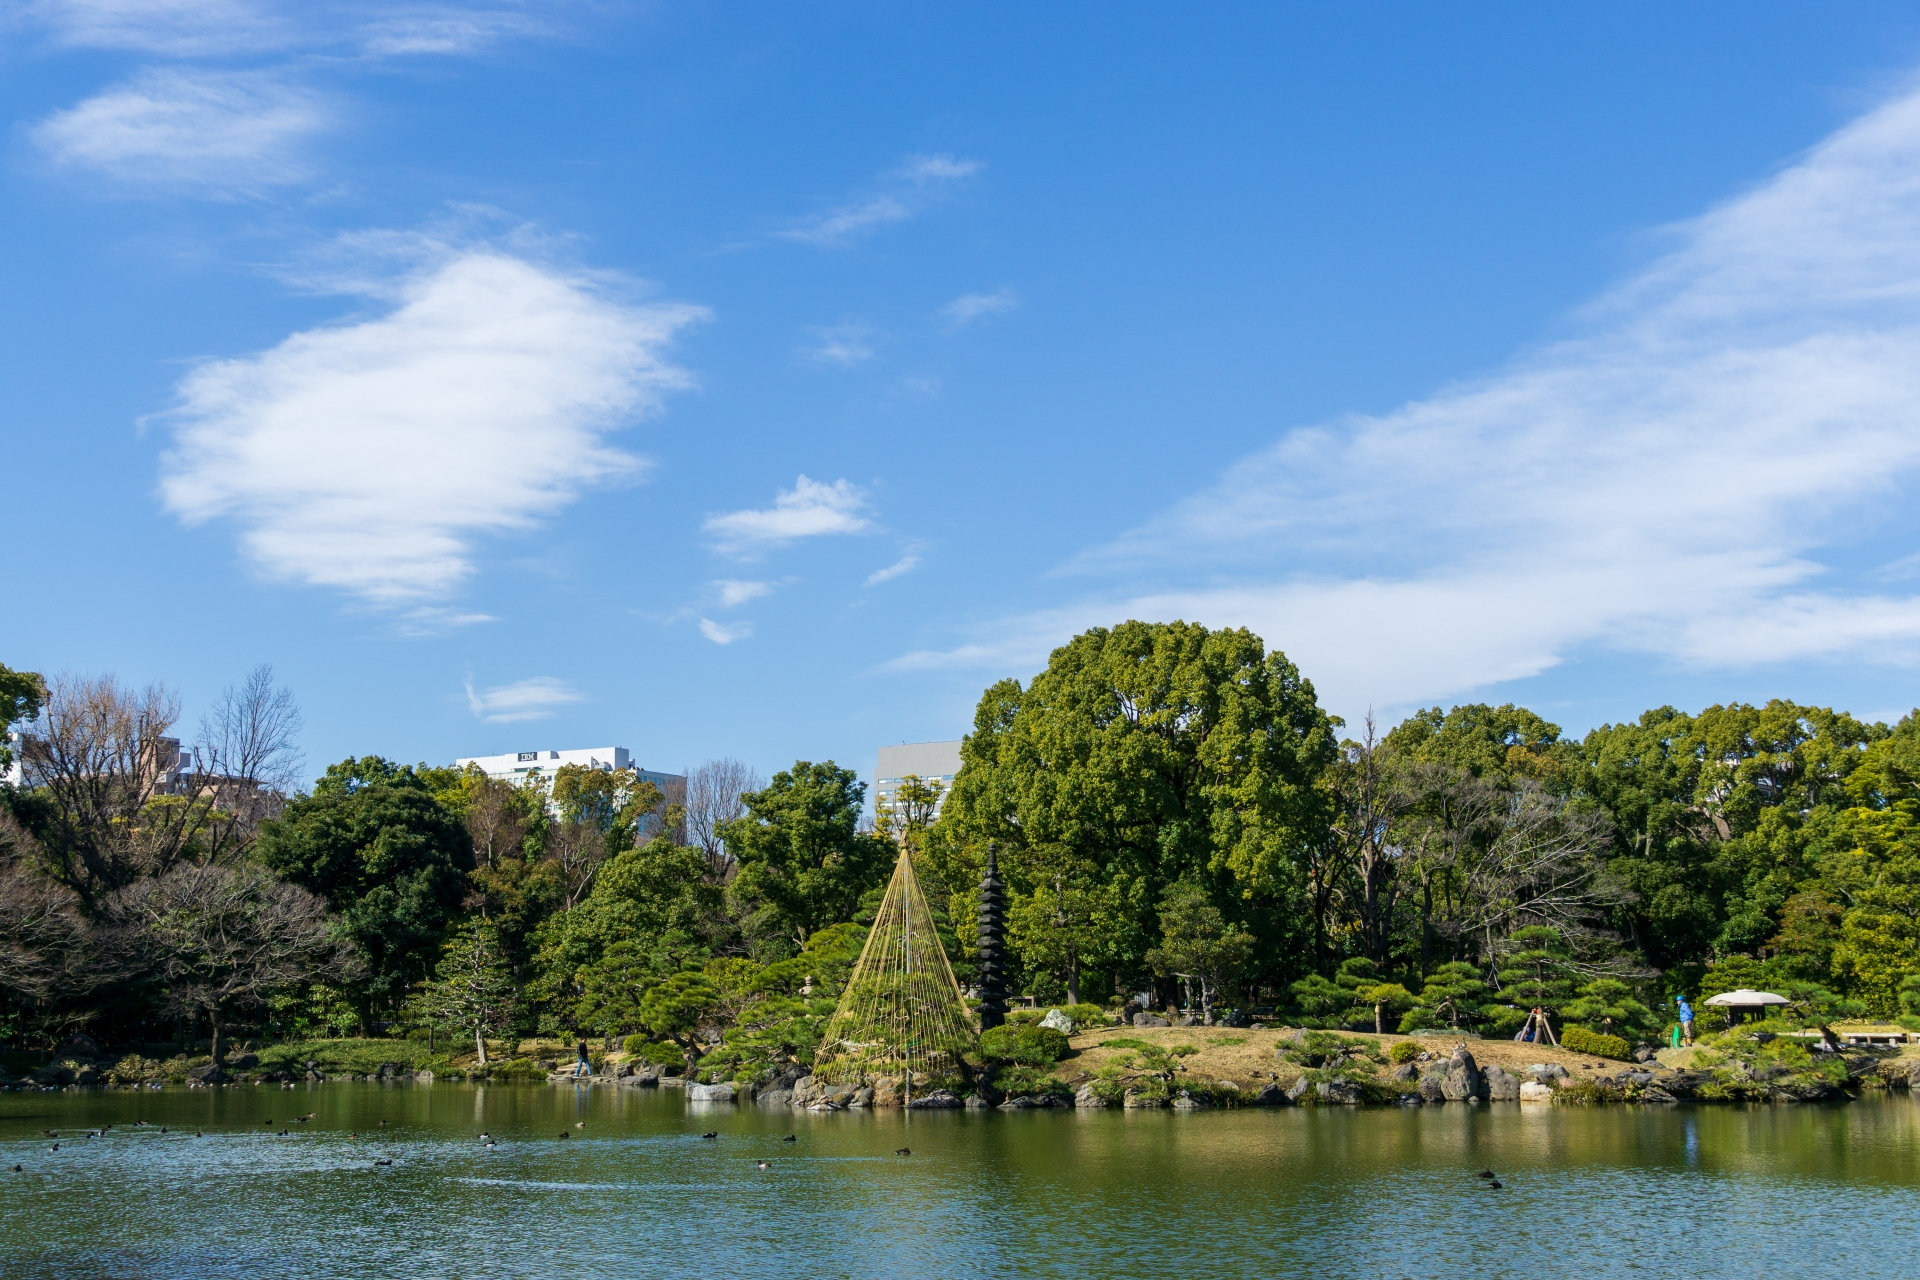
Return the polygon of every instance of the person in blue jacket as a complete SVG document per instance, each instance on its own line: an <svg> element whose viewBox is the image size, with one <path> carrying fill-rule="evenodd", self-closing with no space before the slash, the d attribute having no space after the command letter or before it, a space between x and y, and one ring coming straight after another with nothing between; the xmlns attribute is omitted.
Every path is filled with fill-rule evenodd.
<svg viewBox="0 0 1920 1280"><path fill-rule="evenodd" d="M1675 996L1682 1034L1683 1044L1690 1046L1693 1042L1694 1012L1684 996Z"/></svg>

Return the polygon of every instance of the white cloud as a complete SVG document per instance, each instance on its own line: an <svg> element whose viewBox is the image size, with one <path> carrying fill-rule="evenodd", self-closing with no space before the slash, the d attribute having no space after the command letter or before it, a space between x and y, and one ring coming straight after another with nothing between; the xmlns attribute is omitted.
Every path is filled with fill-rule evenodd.
<svg viewBox="0 0 1920 1280"><path fill-rule="evenodd" d="M66 47L139 51L177 57L207 56L278 49L297 43L301 36L295 24L269 7L240 0L30 0L16 11L50 32L55 42Z"/></svg>
<svg viewBox="0 0 1920 1280"><path fill-rule="evenodd" d="M992 293L964 295L947 304L940 313L946 318L948 329L956 329L962 327L981 317L1008 312L1017 308L1020 302L1012 289L1004 287Z"/></svg>
<svg viewBox="0 0 1920 1280"><path fill-rule="evenodd" d="M816 363L836 365L845 368L850 368L870 360L876 354L871 332L855 325L843 325L813 331L814 344L804 349L804 354Z"/></svg>
<svg viewBox="0 0 1920 1280"><path fill-rule="evenodd" d="M533 677L509 684L477 691L470 679L464 685L472 715L490 723L507 723L550 718L557 707L585 702L585 696L563 681L550 677Z"/></svg>
<svg viewBox="0 0 1920 1280"><path fill-rule="evenodd" d="M745 622L728 625L703 617L699 619L699 628L702 634L712 642L723 646L748 637L752 634L752 624Z"/></svg>
<svg viewBox="0 0 1920 1280"><path fill-rule="evenodd" d="M1034 666L1073 629L1128 617L1185 617L1215 625L1248 625L1289 653L1342 713L1438 698L1541 672L1586 648L1641 653L1708 669L1814 659L1920 661L1920 598L1876 591L1837 568L1851 545L1876 531L1915 535L1906 511L1920 462L1920 94L1870 113L1761 185L1675 230L1675 250L1584 313L1587 334L1388 414L1291 431L1270 448L1235 463L1218 484L1069 566L1113 581L1078 606L994 623L978 644L901 658L896 665Z"/></svg>
<svg viewBox="0 0 1920 1280"><path fill-rule="evenodd" d="M589 281L491 249L473 247L400 282L392 310L365 320L298 333L260 355L205 363L183 380L161 487L166 508L190 524L225 516L240 524L245 553L272 577L340 588L375 602L402 605L442 596L472 571L473 542L482 535L525 531L572 501L584 487L638 474L642 460L608 446L605 436L657 406L662 394L689 381L664 355L675 330L705 313L694 307L623 304Z"/></svg>
<svg viewBox="0 0 1920 1280"><path fill-rule="evenodd" d="M845 478L825 485L801 474L793 489L778 492L772 508L712 514L705 519L702 529L711 536L719 549L737 555L811 536L859 533L872 528L871 521L859 514L866 504L863 494Z"/></svg>
<svg viewBox="0 0 1920 1280"><path fill-rule="evenodd" d="M909 573L921 564L921 556L909 553L890 565L874 572L864 580L863 585L869 587L877 585Z"/></svg>
<svg viewBox="0 0 1920 1280"><path fill-rule="evenodd" d="M311 171L305 145L332 124L332 114L319 94L273 73L150 70L46 119L33 129L34 139L61 167L91 169L119 182L241 193L303 180Z"/></svg>
<svg viewBox="0 0 1920 1280"><path fill-rule="evenodd" d="M730 608L770 594L776 588L773 582L723 579L716 580L710 584L721 607Z"/></svg>
<svg viewBox="0 0 1920 1280"><path fill-rule="evenodd" d="M980 162L940 154L911 157L905 164L883 176L877 191L785 228L777 233L783 239L825 247L834 246L892 224L906 221L945 198L955 186L976 174L984 167Z"/></svg>
<svg viewBox="0 0 1920 1280"><path fill-rule="evenodd" d="M508 38L544 34L547 28L522 14L507 10L442 6L403 11L379 18L357 31L357 38L365 52L373 56L454 55L477 53Z"/></svg>

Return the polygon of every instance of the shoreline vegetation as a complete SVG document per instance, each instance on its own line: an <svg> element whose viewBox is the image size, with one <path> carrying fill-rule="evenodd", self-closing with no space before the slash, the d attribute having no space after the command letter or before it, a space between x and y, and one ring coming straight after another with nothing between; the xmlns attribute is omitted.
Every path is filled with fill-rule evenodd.
<svg viewBox="0 0 1920 1280"><path fill-rule="evenodd" d="M1030 681L1002 680L983 691L953 780L904 778L875 813L854 770L803 759L765 779L737 760L706 761L669 795L631 771L567 766L513 783L472 770L359 755L309 775L296 754L299 708L265 667L217 701L189 741L172 692L0 668L0 770L0 1080L22 1088L417 1078L539 1081L568 1074L583 1051L598 1082L829 1110L854 1105L1175 1107L1503 1102L1828 1101L1912 1083L1912 1049L1843 1045L1834 1028L1891 1037L1920 1025L1920 713L1887 725L1788 701L1652 711L1574 738L1524 707L1476 704L1419 711L1388 730L1327 715L1306 675L1250 631L1133 621L1073 636ZM909 867L927 912L914 936L949 965L968 1009L1000 980L1015 1006L1006 1027L959 1032L939 1079L846 1078L822 1045L898 865ZM998 859L1000 951L982 965L981 888L990 855ZM1706 1007L1708 997L1751 988L1782 1000L1758 1023ZM1696 1048L1675 1051L1681 999L1703 1007ZM1541 1017L1568 1049L1511 1040Z"/></svg>

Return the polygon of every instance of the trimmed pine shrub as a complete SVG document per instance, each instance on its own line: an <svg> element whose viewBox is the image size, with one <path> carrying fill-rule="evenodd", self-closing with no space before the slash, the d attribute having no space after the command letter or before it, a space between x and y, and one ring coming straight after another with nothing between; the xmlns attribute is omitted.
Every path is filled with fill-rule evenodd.
<svg viewBox="0 0 1920 1280"><path fill-rule="evenodd" d="M1560 1037L1561 1046L1569 1051L1621 1061L1632 1061L1632 1049L1629 1043L1621 1037L1595 1032L1583 1027L1569 1026L1562 1029Z"/></svg>

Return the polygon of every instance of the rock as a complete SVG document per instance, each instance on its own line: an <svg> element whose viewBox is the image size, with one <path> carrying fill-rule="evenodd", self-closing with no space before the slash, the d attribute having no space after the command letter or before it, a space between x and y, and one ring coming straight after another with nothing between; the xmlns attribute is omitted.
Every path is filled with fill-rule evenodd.
<svg viewBox="0 0 1920 1280"><path fill-rule="evenodd" d="M1856 1080L1877 1070L1878 1066L1878 1059L1868 1053L1857 1055L1848 1055L1843 1058L1849 1080Z"/></svg>
<svg viewBox="0 0 1920 1280"><path fill-rule="evenodd" d="M820 1082L813 1075L806 1075L796 1080L790 1087L792 1104L796 1106L804 1106L815 1100Z"/></svg>
<svg viewBox="0 0 1920 1280"><path fill-rule="evenodd" d="M1520 1095L1521 1079L1507 1072L1497 1064L1490 1064L1483 1071L1487 1100L1492 1101L1517 1101Z"/></svg>
<svg viewBox="0 0 1920 1280"><path fill-rule="evenodd" d="M1270 1082L1261 1086L1254 1094L1251 1101L1254 1106L1274 1106L1287 1105L1293 1101L1276 1083Z"/></svg>
<svg viewBox="0 0 1920 1280"><path fill-rule="evenodd" d="M872 1106L875 1093L874 1089L867 1087L856 1090L848 1101L847 1105L852 1108L868 1108Z"/></svg>
<svg viewBox="0 0 1920 1280"><path fill-rule="evenodd" d="M1518 1099L1523 1102L1551 1102L1554 1091L1552 1087L1537 1080L1528 1079L1519 1083Z"/></svg>
<svg viewBox="0 0 1920 1280"><path fill-rule="evenodd" d="M377 1078L382 1080L395 1079L407 1074L406 1068L401 1064L393 1062L386 1062L379 1065L375 1074Z"/></svg>
<svg viewBox="0 0 1920 1280"><path fill-rule="evenodd" d="M1167 1027L1171 1025L1168 1020L1146 1012L1134 1014L1133 1025L1137 1027Z"/></svg>
<svg viewBox="0 0 1920 1280"><path fill-rule="evenodd" d="M1048 1104L1044 1098L1033 1095L1011 1096L998 1105L999 1109L1007 1109L1012 1110L1045 1108Z"/></svg>
<svg viewBox="0 0 1920 1280"><path fill-rule="evenodd" d="M248 1070L258 1066L260 1060L256 1054L249 1052L245 1052L229 1056L225 1059L224 1066L229 1069L236 1071Z"/></svg>
<svg viewBox="0 0 1920 1280"><path fill-rule="evenodd" d="M92 1087L100 1083L102 1076L92 1065L83 1065L74 1072L72 1084L82 1087Z"/></svg>
<svg viewBox="0 0 1920 1280"><path fill-rule="evenodd" d="M1124 1109L1157 1109L1165 1106L1165 1099L1142 1094L1133 1089L1128 1089L1124 1095L1123 1104Z"/></svg>
<svg viewBox="0 0 1920 1280"><path fill-rule="evenodd" d="M732 1102L737 1094L736 1086L730 1081L712 1084L690 1083L684 1088L688 1101L717 1102Z"/></svg>
<svg viewBox="0 0 1920 1280"><path fill-rule="evenodd" d="M1284 1094L1289 1101L1297 1103L1312 1090L1312 1082L1303 1074L1289 1085Z"/></svg>
<svg viewBox="0 0 1920 1280"><path fill-rule="evenodd" d="M827 1113L843 1109L834 1103L823 1099L807 1105L806 1109L813 1112Z"/></svg>
<svg viewBox="0 0 1920 1280"><path fill-rule="evenodd" d="M1446 1066L1440 1065L1429 1069L1423 1074L1419 1082L1418 1092L1424 1103L1439 1103L1447 1100L1445 1086Z"/></svg>
<svg viewBox="0 0 1920 1280"><path fill-rule="evenodd" d="M74 1058L96 1058L105 1056L105 1049L96 1038L83 1031L76 1031L63 1038L53 1049L53 1057L57 1059Z"/></svg>
<svg viewBox="0 0 1920 1280"><path fill-rule="evenodd" d="M859 1090L859 1086L847 1083L828 1083L820 1083L816 1088L816 1096L832 1102L841 1109L851 1105L853 1098Z"/></svg>
<svg viewBox="0 0 1920 1280"><path fill-rule="evenodd" d="M663 1075L658 1078L658 1086L664 1088L685 1088L688 1082L684 1076L671 1076Z"/></svg>
<svg viewBox="0 0 1920 1280"><path fill-rule="evenodd" d="M1359 1105L1363 1099L1362 1089L1357 1082L1341 1079L1330 1079L1319 1082L1316 1087L1317 1094L1323 1102L1344 1105Z"/></svg>
<svg viewBox="0 0 1920 1280"><path fill-rule="evenodd" d="M1907 1078L1908 1087L1912 1089L1920 1090L1920 1063L1916 1063Z"/></svg>
<svg viewBox="0 0 1920 1280"><path fill-rule="evenodd" d="M1076 1031L1077 1027L1075 1021L1058 1008L1053 1008L1041 1019L1039 1025L1056 1030L1070 1036Z"/></svg>
<svg viewBox="0 0 1920 1280"><path fill-rule="evenodd" d="M1090 1083L1082 1086L1075 1095L1074 1104L1076 1108L1101 1109L1107 1108L1110 1104L1094 1091L1093 1087Z"/></svg>
<svg viewBox="0 0 1920 1280"><path fill-rule="evenodd" d="M964 1109L975 1110L992 1109L994 1105L976 1093L967 1096L964 1100Z"/></svg>
<svg viewBox="0 0 1920 1280"><path fill-rule="evenodd" d="M1638 1100L1642 1102L1653 1103L1677 1103L1678 1099L1666 1090L1656 1085L1648 1085L1641 1090Z"/></svg>
<svg viewBox="0 0 1920 1280"><path fill-rule="evenodd" d="M1645 1086L1653 1083L1654 1077L1651 1072L1639 1071L1628 1071L1620 1074L1619 1079L1622 1084L1628 1084Z"/></svg>
<svg viewBox="0 0 1920 1280"><path fill-rule="evenodd" d="M1637 1063L1645 1063L1654 1059L1655 1051L1651 1046L1643 1045L1633 1049L1633 1060Z"/></svg>
<svg viewBox="0 0 1920 1280"><path fill-rule="evenodd" d="M230 1083L231 1077L216 1064L209 1063L186 1071L186 1079L191 1083L205 1085Z"/></svg>
<svg viewBox="0 0 1920 1280"><path fill-rule="evenodd" d="M907 1104L907 1109L958 1109L963 1105L961 1099L948 1090L935 1090L927 1094L913 1097Z"/></svg>
<svg viewBox="0 0 1920 1280"><path fill-rule="evenodd" d="M757 1094L755 1101L761 1105L770 1106L790 1106L792 1102L792 1091L788 1089L770 1089Z"/></svg>
<svg viewBox="0 0 1920 1280"><path fill-rule="evenodd" d="M435 1079L435 1073L430 1070L423 1069L415 1073L414 1080L419 1083L424 1083L431 1084Z"/></svg>
<svg viewBox="0 0 1920 1280"><path fill-rule="evenodd" d="M1391 1072L1389 1078L1397 1083L1412 1083L1418 1080L1419 1074L1417 1066L1411 1061L1400 1065Z"/></svg>
<svg viewBox="0 0 1920 1280"><path fill-rule="evenodd" d="M1485 1080L1472 1055L1463 1046L1454 1050L1441 1085L1443 1096L1449 1101L1485 1100L1487 1096Z"/></svg>
<svg viewBox="0 0 1920 1280"><path fill-rule="evenodd" d="M1172 1103L1173 1109L1184 1110L1211 1109L1213 1105L1212 1100L1204 1095L1196 1096L1185 1090L1180 1090Z"/></svg>
<svg viewBox="0 0 1920 1280"><path fill-rule="evenodd" d="M1529 1075L1538 1080L1545 1081L1551 1079L1563 1079L1568 1078L1569 1074L1566 1068L1558 1064L1535 1063L1530 1065L1527 1069Z"/></svg>

